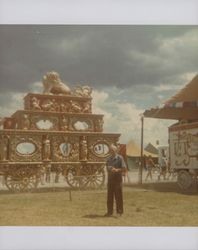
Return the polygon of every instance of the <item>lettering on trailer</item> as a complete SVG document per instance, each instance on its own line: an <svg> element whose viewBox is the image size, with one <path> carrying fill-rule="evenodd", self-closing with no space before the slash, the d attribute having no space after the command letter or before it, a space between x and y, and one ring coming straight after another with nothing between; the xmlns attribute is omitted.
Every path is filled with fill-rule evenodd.
<svg viewBox="0 0 198 250"><path fill-rule="evenodd" d="M198 133L196 134L186 133L188 132L185 131L175 134L175 138L173 139L175 162L176 166L180 166L184 164L186 166L188 166L190 163L191 158L196 158L198 161Z"/></svg>

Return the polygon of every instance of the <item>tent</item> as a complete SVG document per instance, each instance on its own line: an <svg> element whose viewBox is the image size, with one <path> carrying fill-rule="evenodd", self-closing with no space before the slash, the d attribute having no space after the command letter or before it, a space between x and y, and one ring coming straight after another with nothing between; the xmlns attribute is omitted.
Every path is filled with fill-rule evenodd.
<svg viewBox="0 0 198 250"><path fill-rule="evenodd" d="M173 96L165 102L162 108L152 108L149 110L145 110L144 115L144 117L158 118L163 119L186 120L197 120L198 118L198 75L196 75L188 84L175 95Z"/></svg>
<svg viewBox="0 0 198 250"><path fill-rule="evenodd" d="M129 169L133 169L138 167L140 163L141 153L141 147L136 144L132 139L131 142L130 140L126 146L126 149L127 161ZM145 150L143 150L143 155L149 156L150 155L157 161L158 156L157 152L156 154L149 152Z"/></svg>

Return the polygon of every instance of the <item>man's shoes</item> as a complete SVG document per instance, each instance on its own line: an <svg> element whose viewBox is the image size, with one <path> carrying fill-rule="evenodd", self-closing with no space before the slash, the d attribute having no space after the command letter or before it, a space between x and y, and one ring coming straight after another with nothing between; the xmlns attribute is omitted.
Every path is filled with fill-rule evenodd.
<svg viewBox="0 0 198 250"><path fill-rule="evenodd" d="M117 213L117 216L120 217L122 216L122 213Z"/></svg>
<svg viewBox="0 0 198 250"><path fill-rule="evenodd" d="M113 215L111 213L107 213L103 216L106 217L111 217Z"/></svg>

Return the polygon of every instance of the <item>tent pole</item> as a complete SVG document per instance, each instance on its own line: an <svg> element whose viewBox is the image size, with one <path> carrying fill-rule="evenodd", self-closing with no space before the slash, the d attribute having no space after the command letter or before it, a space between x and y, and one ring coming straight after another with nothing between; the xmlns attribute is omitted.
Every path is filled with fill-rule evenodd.
<svg viewBox="0 0 198 250"><path fill-rule="evenodd" d="M144 117L142 113L141 118L141 157L140 155L141 159L140 157L141 161L141 164L139 166L139 184L142 184L143 166L144 165L143 150L143 145L144 129Z"/></svg>

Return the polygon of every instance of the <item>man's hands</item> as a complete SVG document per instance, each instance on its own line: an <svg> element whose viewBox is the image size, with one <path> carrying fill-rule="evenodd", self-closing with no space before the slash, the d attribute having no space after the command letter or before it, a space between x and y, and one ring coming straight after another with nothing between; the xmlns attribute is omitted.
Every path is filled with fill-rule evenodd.
<svg viewBox="0 0 198 250"><path fill-rule="evenodd" d="M120 172L122 170L114 167L112 167L111 170L111 172L115 173L116 172Z"/></svg>

